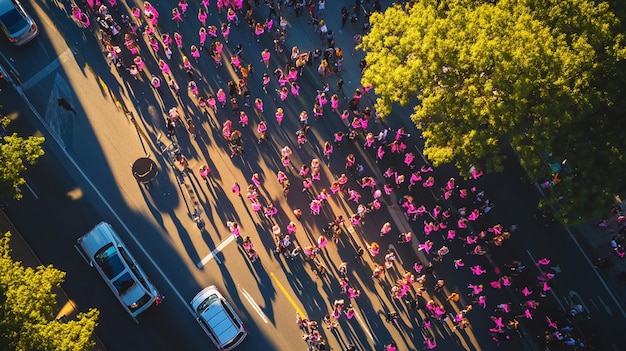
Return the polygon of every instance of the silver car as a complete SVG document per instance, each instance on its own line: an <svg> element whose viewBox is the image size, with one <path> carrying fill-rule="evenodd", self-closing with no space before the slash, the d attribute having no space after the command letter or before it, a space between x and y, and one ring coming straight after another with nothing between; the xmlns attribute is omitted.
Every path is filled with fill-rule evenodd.
<svg viewBox="0 0 626 351"><path fill-rule="evenodd" d="M229 304L215 286L209 286L197 294L190 303L196 315L196 319L218 348L225 351L231 350L240 344L247 335L247 331L243 323Z"/></svg>
<svg viewBox="0 0 626 351"><path fill-rule="evenodd" d="M23 45L35 38L38 34L38 27L34 21L26 12L18 0L0 0L0 27L11 43L17 46Z"/></svg>
<svg viewBox="0 0 626 351"><path fill-rule="evenodd" d="M114 230L111 225L105 222L101 222L89 232L77 240L79 250L88 263L98 271L127 311L134 318L153 304L161 300L161 296L155 287L151 284L146 275L139 266L137 262L128 251L126 247Z"/></svg>

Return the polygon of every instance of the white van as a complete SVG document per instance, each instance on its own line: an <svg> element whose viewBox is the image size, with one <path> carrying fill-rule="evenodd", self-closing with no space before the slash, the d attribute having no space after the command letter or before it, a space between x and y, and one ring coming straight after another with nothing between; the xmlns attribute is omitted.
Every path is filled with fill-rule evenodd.
<svg viewBox="0 0 626 351"><path fill-rule="evenodd" d="M233 349L241 343L247 335L247 331L243 323L230 304L225 299L215 286L211 285L199 292L191 301L191 305L196 315L196 319L201 326L220 351L229 351Z"/></svg>
<svg viewBox="0 0 626 351"><path fill-rule="evenodd" d="M128 313L134 318L153 304L161 299L160 295L155 287L151 284L146 275L129 252L110 224L102 222L77 240L77 248L85 260L99 272Z"/></svg>

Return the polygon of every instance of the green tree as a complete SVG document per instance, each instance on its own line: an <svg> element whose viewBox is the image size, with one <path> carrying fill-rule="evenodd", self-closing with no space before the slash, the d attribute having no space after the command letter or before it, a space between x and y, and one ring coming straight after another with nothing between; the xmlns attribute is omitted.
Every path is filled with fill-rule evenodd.
<svg viewBox="0 0 626 351"><path fill-rule="evenodd" d="M613 193L623 191L625 186L620 177L610 179L605 174L624 169L626 144L619 132L623 126L621 88L626 76L623 68L626 55L623 35L618 32L619 22L606 3L595 4L585 0L500 0L495 3L476 0L418 0L409 10L395 5L383 13L371 15L372 30L363 39L367 65L362 78L363 85L373 85L377 95L376 108L380 115L389 116L394 103L407 104L417 97L418 102L411 118L425 138L424 153L434 165L454 163L465 176L472 165L488 171L501 171L506 148L513 147L519 156L520 162L534 181L553 179L549 163L567 161L559 176L562 181L551 189L548 202L559 207L564 220L581 220L607 207Z"/></svg>
<svg viewBox="0 0 626 351"><path fill-rule="evenodd" d="M26 183L22 175L27 168L26 163L33 164L37 162L38 158L44 155L44 151L42 145L44 141L43 137L30 136L26 140L15 133L0 138L0 198L12 197L16 199L21 199L22 195L18 187ZM0 121L1 127L6 127L9 123L8 117L0 117Z"/></svg>
<svg viewBox="0 0 626 351"><path fill-rule="evenodd" d="M63 281L65 273L50 266L41 266L36 269L22 267L21 263L12 260L9 247L10 233L6 233L0 239L0 349L20 351L88 351L94 346L92 335L97 323L99 312L95 309L91 309L86 313L79 313L75 320L71 320L66 323L55 320L55 312L58 306L54 295L51 290L54 286L58 288Z"/></svg>

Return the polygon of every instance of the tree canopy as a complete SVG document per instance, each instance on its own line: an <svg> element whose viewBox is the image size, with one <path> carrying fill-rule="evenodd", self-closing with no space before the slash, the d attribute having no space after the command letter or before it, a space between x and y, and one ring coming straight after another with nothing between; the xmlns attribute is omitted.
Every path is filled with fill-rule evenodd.
<svg viewBox="0 0 626 351"><path fill-rule="evenodd" d="M9 247L10 233L6 233L0 239L0 349L6 350L25 351L88 351L93 347L92 334L97 324L98 310L92 309L85 313L79 313L75 320L64 322L55 320L55 312L57 308L57 302L51 288L60 286L66 274L51 266L41 266L36 269L22 267L21 263L12 260Z"/></svg>
<svg viewBox="0 0 626 351"><path fill-rule="evenodd" d="M21 199L22 195L18 187L26 183L22 175L27 168L26 162L32 164L37 162L38 158L44 155L44 151L42 145L44 141L43 137L30 136L27 138L23 138L14 133L12 135L0 136L0 198L12 197L16 199ZM0 124L5 128L9 123L9 119L5 117L0 117Z"/></svg>
<svg viewBox="0 0 626 351"><path fill-rule="evenodd" d="M549 204L558 206L563 219L571 221L583 220L600 210L605 212L613 194L626 190L620 170L626 169L626 139L622 137L624 102L622 88L626 82L625 64L626 50L620 22L607 3L584 0L503 0L492 2L477 0L416 0L409 9L397 5L371 16L371 32L363 38L361 48L365 50L367 66L362 77L363 85L372 85L377 96L376 107L379 116L389 116L394 103L405 104L418 101L411 118L425 138L424 154L435 165L453 162L464 176L472 166L491 171L501 171L507 148L513 147L532 181L550 181ZM565 162L561 169L550 168L550 164Z"/></svg>

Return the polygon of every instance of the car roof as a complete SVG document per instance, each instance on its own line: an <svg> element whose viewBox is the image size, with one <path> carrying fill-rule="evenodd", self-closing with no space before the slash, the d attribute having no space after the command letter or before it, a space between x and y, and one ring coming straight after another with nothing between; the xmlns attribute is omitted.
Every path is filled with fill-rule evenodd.
<svg viewBox="0 0 626 351"><path fill-rule="evenodd" d="M0 0L0 14L3 14L15 8L15 7L14 3L10 0Z"/></svg>
<svg viewBox="0 0 626 351"><path fill-rule="evenodd" d="M120 297L127 306L139 300L144 294L148 293L152 294L152 292L146 290L135 275L129 268L121 255L118 246L122 246L127 253L128 251L123 243L110 224L105 222L101 222L89 232L78 239L79 243L91 262L100 270L101 268L94 260L94 255L102 248L112 243L121 264L125 267L114 277L109 279L112 284L117 287L116 283L120 284L130 279L134 284L132 287L127 289L123 294L119 294Z"/></svg>
<svg viewBox="0 0 626 351"><path fill-rule="evenodd" d="M200 315L212 329L220 344L223 345L235 338L240 331L240 327L234 322L225 309L230 307L223 299L219 299L214 303L212 304Z"/></svg>
<svg viewBox="0 0 626 351"><path fill-rule="evenodd" d="M224 298L215 286L209 286L198 293L191 302L193 308L197 315L205 321L207 326L213 331L213 335L218 338L218 344L224 345L231 341L240 333L241 326L234 323L242 323L234 320L230 317L238 318L230 305ZM211 298L215 299L198 314L198 307L206 300Z"/></svg>

